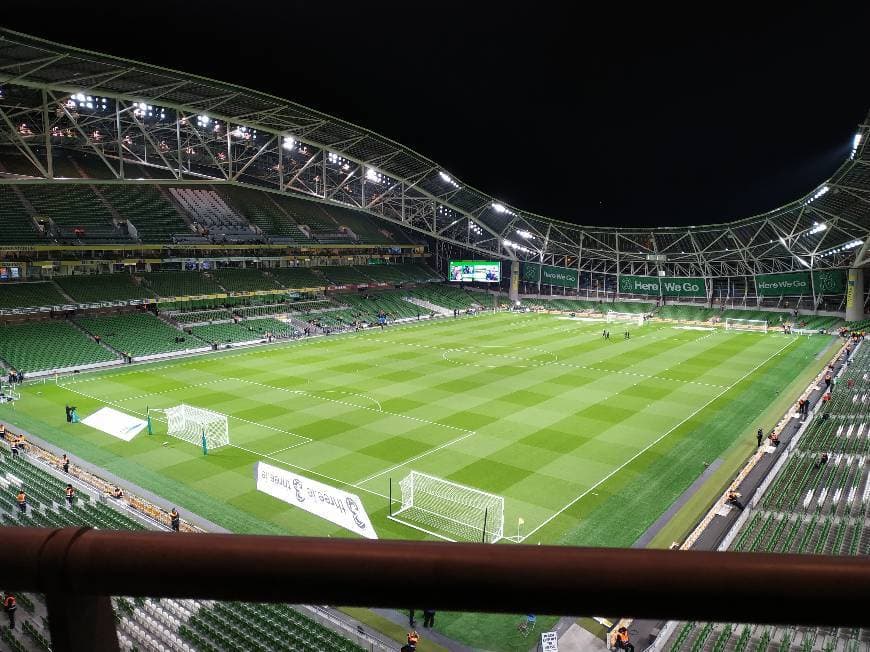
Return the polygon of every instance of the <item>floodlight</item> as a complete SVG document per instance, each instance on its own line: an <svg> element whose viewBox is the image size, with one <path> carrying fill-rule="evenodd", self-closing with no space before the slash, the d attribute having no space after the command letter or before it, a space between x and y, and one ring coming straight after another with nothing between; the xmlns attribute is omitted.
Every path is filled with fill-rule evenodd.
<svg viewBox="0 0 870 652"><path fill-rule="evenodd" d="M517 230L516 232L519 236L524 238L527 239L533 239L534 235L530 232L526 230Z"/></svg>
<svg viewBox="0 0 870 652"><path fill-rule="evenodd" d="M496 212L501 213L505 213L507 210L505 206L499 203L493 201L492 206L492 207Z"/></svg>
<svg viewBox="0 0 870 652"><path fill-rule="evenodd" d="M290 136L285 136L283 140L283 148L286 150L292 150L294 147L296 142L294 138Z"/></svg>

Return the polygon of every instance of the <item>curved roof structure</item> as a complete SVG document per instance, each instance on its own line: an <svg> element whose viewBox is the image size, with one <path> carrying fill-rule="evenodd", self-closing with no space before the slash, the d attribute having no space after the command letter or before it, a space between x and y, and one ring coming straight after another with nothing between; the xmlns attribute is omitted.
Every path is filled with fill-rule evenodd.
<svg viewBox="0 0 870 652"><path fill-rule="evenodd" d="M723 224L676 227L625 228L581 225L542 216L509 205L456 179L435 162L391 140L363 128L284 99L231 84L48 42L28 35L0 29L0 143L15 146L34 167L31 176L52 183L60 178L52 166L52 148L78 149L99 156L111 181L134 182L130 172L143 164L165 170L173 183L235 183L353 207L480 254L625 273L655 273L662 270L675 275L736 276L798 269L839 267L867 263L870 237L870 120L859 126L851 155L833 176L805 196L773 211ZM6 175L5 182L16 182L15 175Z"/></svg>

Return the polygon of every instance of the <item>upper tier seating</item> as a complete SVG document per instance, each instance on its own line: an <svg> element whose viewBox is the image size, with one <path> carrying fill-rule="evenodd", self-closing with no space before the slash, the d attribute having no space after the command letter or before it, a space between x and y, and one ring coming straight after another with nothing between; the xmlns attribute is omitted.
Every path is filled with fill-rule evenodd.
<svg viewBox="0 0 870 652"><path fill-rule="evenodd" d="M260 270L252 269L223 268L210 271L209 274L217 283L229 292L268 290L278 291L279 286L275 281L265 276Z"/></svg>
<svg viewBox="0 0 870 652"><path fill-rule="evenodd" d="M163 271L165 272L152 272L144 275L147 286L160 297L173 297L197 295L218 294L223 293L222 288L212 279L199 272Z"/></svg>
<svg viewBox="0 0 870 652"><path fill-rule="evenodd" d="M351 266L340 266L318 267L318 271L334 285L345 285L366 284L369 280L362 275L358 268Z"/></svg>
<svg viewBox="0 0 870 652"><path fill-rule="evenodd" d="M122 217L128 220L135 226L139 239L144 243L160 243L170 241L174 234L189 232L189 228L170 201L157 186L146 184L119 184L98 186L102 195Z"/></svg>
<svg viewBox="0 0 870 652"><path fill-rule="evenodd" d="M37 231L33 222L16 193L16 189L4 184L0 189L0 243L9 244L19 244L40 241L44 237Z"/></svg>
<svg viewBox="0 0 870 652"><path fill-rule="evenodd" d="M46 306L65 305L71 303L58 290L52 282L31 282L19 283L0 283L0 309L7 309L41 307Z"/></svg>
<svg viewBox="0 0 870 652"><path fill-rule="evenodd" d="M269 270L272 277L281 285L289 289L317 288L326 286L329 282L322 275L314 272L314 268L292 267L280 268Z"/></svg>
<svg viewBox="0 0 870 652"><path fill-rule="evenodd" d="M272 193L243 188L228 186L217 186L216 189L229 204L269 236L270 241L274 243L301 244L314 242L302 231L299 226L274 198Z"/></svg>
<svg viewBox="0 0 870 652"><path fill-rule="evenodd" d="M0 356L16 369L26 372L33 372L59 368L72 367L118 359L113 353L95 342L67 321L46 321L4 326L0 343Z"/></svg>
<svg viewBox="0 0 870 652"><path fill-rule="evenodd" d="M148 298L153 298L153 294L144 287L136 283L131 275L124 273L110 274L66 276L57 276L54 281L71 297L80 303L85 303L107 301L123 301Z"/></svg>
<svg viewBox="0 0 870 652"><path fill-rule="evenodd" d="M115 225L112 213L100 197L91 186L83 184L28 184L17 186L34 208L37 218L49 218L55 223L57 237L63 241L82 241L106 243L132 242L127 230Z"/></svg>
<svg viewBox="0 0 870 652"><path fill-rule="evenodd" d="M116 350L134 357L196 348L203 345L187 336L185 341L176 341L176 338L185 337L183 333L162 321L149 312L138 312L119 315L110 315L95 317L79 317L75 321L91 334L100 336L102 341Z"/></svg>
<svg viewBox="0 0 870 652"><path fill-rule="evenodd" d="M240 215L228 205L218 193L213 190L184 187L182 188L170 188L169 192L184 210L192 216L195 226L199 226L204 232L213 238L224 239L241 242L250 242L260 240L259 236L251 225Z"/></svg>

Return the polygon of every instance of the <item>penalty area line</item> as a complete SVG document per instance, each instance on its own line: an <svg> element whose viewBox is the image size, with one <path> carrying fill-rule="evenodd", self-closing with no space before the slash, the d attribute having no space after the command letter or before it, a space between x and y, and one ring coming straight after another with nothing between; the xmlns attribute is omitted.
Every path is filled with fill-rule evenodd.
<svg viewBox="0 0 870 652"><path fill-rule="evenodd" d="M624 468L657 444L674 431L710 405L781 353L797 340L791 340L734 382L674 426L609 473L567 504L522 537L521 542L523 542L542 528L573 506L592 491L596 489Z"/></svg>
<svg viewBox="0 0 870 652"><path fill-rule="evenodd" d="M477 433L472 431L444 443L436 447L377 473L369 476L357 482L358 486L380 477L392 471L412 463L470 437Z"/></svg>

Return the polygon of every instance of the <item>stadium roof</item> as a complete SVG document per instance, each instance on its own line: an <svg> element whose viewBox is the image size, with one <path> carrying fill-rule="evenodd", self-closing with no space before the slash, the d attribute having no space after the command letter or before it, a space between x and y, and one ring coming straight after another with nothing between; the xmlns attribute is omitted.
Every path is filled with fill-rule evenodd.
<svg viewBox="0 0 870 652"><path fill-rule="evenodd" d="M14 145L38 164L38 153L29 138L52 147L54 115L70 126L77 143L67 138L62 146L96 153L111 167L112 158L143 162L168 168L181 183L191 176L256 186L355 207L439 239L489 255L576 266L588 261L604 270L652 273L667 263L667 272L723 276L863 264L870 260L870 120L859 126L851 155L830 179L794 202L766 213L723 224L676 227L624 228L580 225L543 216L508 205L456 179L435 162L398 143L366 129L284 99L236 85L54 43L12 31L0 29L0 82L7 91L5 101L0 91L0 140ZM112 119L118 124L117 133L102 143L89 136L101 117L87 115L89 128L78 112L65 108L70 99L83 92L110 98L113 103L102 133L113 133ZM133 110L141 102L165 108L178 132L178 147L156 147L168 125L150 124ZM245 150L230 139L230 131L243 126L270 138L265 144L247 142ZM205 134L192 117L200 115L226 124L226 139ZM293 144L305 144L305 158L294 160ZM183 139L189 152L196 145L198 161L182 156ZM32 127L24 138L19 121L25 117ZM552 183L573 182L547 171ZM128 147L120 143L123 134L135 133ZM125 169L120 165L115 174L122 181Z"/></svg>

